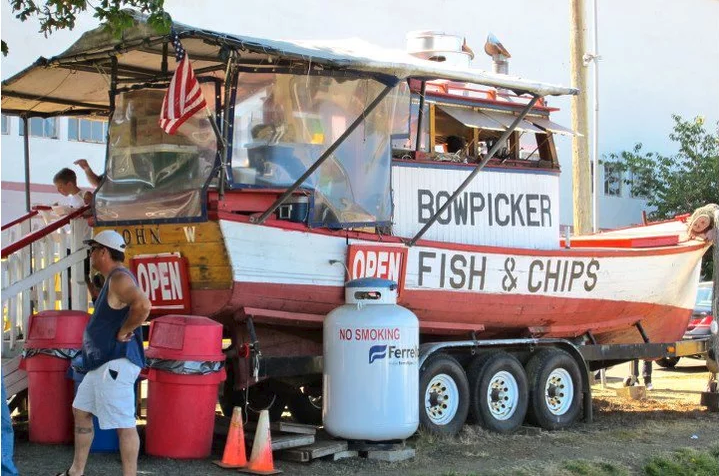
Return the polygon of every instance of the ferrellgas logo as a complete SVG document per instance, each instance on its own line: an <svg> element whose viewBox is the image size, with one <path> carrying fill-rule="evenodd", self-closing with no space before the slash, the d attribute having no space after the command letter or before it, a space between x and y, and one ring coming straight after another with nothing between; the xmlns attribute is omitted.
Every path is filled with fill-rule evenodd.
<svg viewBox="0 0 719 476"><path fill-rule="evenodd" d="M372 364L375 360L382 359L386 358L387 354L387 345L375 345L370 347L369 352L369 364Z"/></svg>
<svg viewBox="0 0 719 476"><path fill-rule="evenodd" d="M419 351L418 347L408 347L404 348L391 345L375 345L370 347L369 352L369 364L372 364L375 360L386 359L390 360L390 365L404 365L416 363L419 355Z"/></svg>

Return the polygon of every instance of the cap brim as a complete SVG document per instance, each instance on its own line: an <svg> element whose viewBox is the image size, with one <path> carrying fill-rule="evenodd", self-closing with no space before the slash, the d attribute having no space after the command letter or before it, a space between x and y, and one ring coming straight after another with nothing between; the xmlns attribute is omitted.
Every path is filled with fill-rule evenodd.
<svg viewBox="0 0 719 476"><path fill-rule="evenodd" d="M99 244L98 242L93 239L86 239L88 240L83 240L83 244L85 245L88 245Z"/></svg>

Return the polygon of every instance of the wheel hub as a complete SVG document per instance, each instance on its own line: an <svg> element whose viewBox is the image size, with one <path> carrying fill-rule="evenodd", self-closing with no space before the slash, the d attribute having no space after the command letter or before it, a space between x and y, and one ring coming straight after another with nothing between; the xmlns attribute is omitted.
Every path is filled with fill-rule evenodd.
<svg viewBox="0 0 719 476"><path fill-rule="evenodd" d="M448 374L438 374L433 377L427 386L425 393L424 400L426 414L435 424L442 425L449 423L454 417L457 411L459 403L459 391L456 383Z"/></svg>
<svg viewBox="0 0 719 476"><path fill-rule="evenodd" d="M515 378L510 372L502 371L496 374L490 379L490 383L487 392L487 401L489 410L494 418L500 420L506 420L512 417L517 408L519 397L519 388Z"/></svg>
<svg viewBox="0 0 719 476"><path fill-rule="evenodd" d="M564 414L568 411L572 404L574 396L574 385L568 371L562 368L556 368L550 373L545 386L545 397L548 410L554 415L560 416Z"/></svg>

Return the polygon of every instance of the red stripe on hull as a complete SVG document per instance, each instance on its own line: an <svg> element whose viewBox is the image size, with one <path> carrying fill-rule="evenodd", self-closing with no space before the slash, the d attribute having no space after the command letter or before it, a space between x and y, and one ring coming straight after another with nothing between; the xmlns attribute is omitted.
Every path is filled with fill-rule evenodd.
<svg viewBox="0 0 719 476"><path fill-rule="evenodd" d="M497 294L404 290L399 303L415 312L420 320L457 326L462 330L477 324L486 328L479 337L525 337L531 335L539 337L576 337L591 331L599 343L642 343L642 338L634 323L640 322L651 342L672 342L682 338L691 314L692 310L665 305L620 301L564 298L526 295L501 295ZM218 292L193 291L194 308L205 310L204 315L211 315L225 310L233 314L245 307L312 314L324 314L344 303L344 287L258 283L235 283L229 303L225 294L218 303ZM448 329L447 335L457 335Z"/></svg>

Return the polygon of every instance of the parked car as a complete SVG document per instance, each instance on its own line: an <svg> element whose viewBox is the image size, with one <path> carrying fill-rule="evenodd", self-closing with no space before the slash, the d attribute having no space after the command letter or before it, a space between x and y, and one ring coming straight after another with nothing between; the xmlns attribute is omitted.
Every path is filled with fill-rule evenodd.
<svg viewBox="0 0 719 476"><path fill-rule="evenodd" d="M713 319L711 306L713 294L713 282L707 281L699 284L693 313L683 338L687 340L703 338L710 336L710 326ZM664 368L674 368L679 361L679 357L673 357L671 358L664 358L657 361L658 365ZM704 356L691 356L702 358Z"/></svg>

